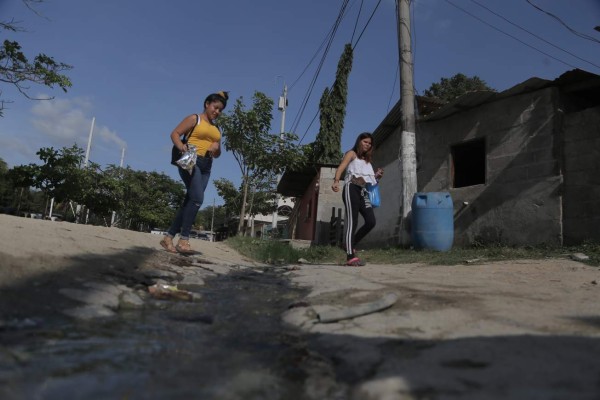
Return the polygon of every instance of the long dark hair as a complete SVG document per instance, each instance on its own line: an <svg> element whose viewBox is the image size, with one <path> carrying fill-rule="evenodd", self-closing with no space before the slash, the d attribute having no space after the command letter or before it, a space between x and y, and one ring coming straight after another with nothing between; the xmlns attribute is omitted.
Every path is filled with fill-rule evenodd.
<svg viewBox="0 0 600 400"><path fill-rule="evenodd" d="M367 132L362 132L364 133L359 134L352 149L357 155L358 158L363 159L368 163L372 163L371 162L373 155L373 137L371 133ZM364 138L368 138L371 139L371 147L367 152L363 153L359 153L360 143Z"/></svg>
<svg viewBox="0 0 600 400"><path fill-rule="evenodd" d="M206 105L217 101L221 102L223 105L223 110L227 105L227 101L229 96L227 91L219 91L219 92L213 93L207 96L204 102L204 106L206 109Z"/></svg>

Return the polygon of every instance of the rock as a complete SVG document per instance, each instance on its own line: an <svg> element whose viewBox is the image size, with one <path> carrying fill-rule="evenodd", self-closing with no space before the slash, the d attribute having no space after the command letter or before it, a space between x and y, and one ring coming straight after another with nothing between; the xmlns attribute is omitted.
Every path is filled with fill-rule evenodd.
<svg viewBox="0 0 600 400"><path fill-rule="evenodd" d="M183 285L204 286L205 282L201 277L194 275L185 275L183 279L184 280L179 281L179 284Z"/></svg>
<svg viewBox="0 0 600 400"><path fill-rule="evenodd" d="M311 307L297 307L286 310L282 314L282 321L287 324L298 327L310 329L318 320L317 314L315 310Z"/></svg>
<svg viewBox="0 0 600 400"><path fill-rule="evenodd" d="M89 305L97 305L113 309L117 309L119 304L119 298L120 292L117 293L94 289L87 290L81 289L63 288L59 290L62 295Z"/></svg>
<svg viewBox="0 0 600 400"><path fill-rule="evenodd" d="M146 277L151 278L159 278L170 279L177 278L178 274L174 272L167 271L158 269L147 269L145 270L141 270L140 273Z"/></svg>
<svg viewBox="0 0 600 400"><path fill-rule="evenodd" d="M575 253L570 255L570 258L576 261L584 261L589 260L590 257L582 253Z"/></svg>
<svg viewBox="0 0 600 400"><path fill-rule="evenodd" d="M140 296L133 292L129 291L125 292L120 296L119 309L134 309L143 308L144 302L140 297Z"/></svg>
<svg viewBox="0 0 600 400"><path fill-rule="evenodd" d="M66 315L78 319L85 320L89 320L99 318L103 318L115 316L115 312L110 309L100 305L94 304L86 305L69 309L62 311Z"/></svg>

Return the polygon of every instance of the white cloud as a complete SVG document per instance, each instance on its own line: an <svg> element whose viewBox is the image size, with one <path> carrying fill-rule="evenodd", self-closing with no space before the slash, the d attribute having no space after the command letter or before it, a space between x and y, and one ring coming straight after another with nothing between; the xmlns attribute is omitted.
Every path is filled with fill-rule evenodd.
<svg viewBox="0 0 600 400"><path fill-rule="evenodd" d="M114 132L103 126L98 126L94 131L94 138L99 137L105 142L109 144L113 143L119 148L126 148L126 142L122 139Z"/></svg>
<svg viewBox="0 0 600 400"><path fill-rule="evenodd" d="M75 144L86 151L94 110L94 106L91 100L86 98L76 98L74 99L58 99L38 101L33 102L31 108L21 110L11 110L12 114L7 114L4 123L0 128L0 157L10 166L39 162L39 157L35 154L40 148L53 147L57 149L64 147L70 147ZM99 124L97 118L94 127L90 159L102 165L116 162L123 148L127 147L126 142L119 136L117 132L104 125ZM42 94L35 97L43 97Z"/></svg>
<svg viewBox="0 0 600 400"><path fill-rule="evenodd" d="M92 108L90 102L84 99L69 100L63 99L52 100L36 102L31 111L33 115L32 124L38 131L43 136L53 145L60 146L69 146L76 142L79 146L87 142L87 138L91 124L91 118L87 116Z"/></svg>
<svg viewBox="0 0 600 400"><path fill-rule="evenodd" d="M90 100L84 98L70 99L56 99L37 103L32 109L33 118L32 123L39 133L56 146L70 146L74 143L86 149L92 122L92 117L88 116L92 113L93 105ZM105 126L94 123L93 144L102 144L108 147L115 147L120 149L126 146L126 142L114 131Z"/></svg>

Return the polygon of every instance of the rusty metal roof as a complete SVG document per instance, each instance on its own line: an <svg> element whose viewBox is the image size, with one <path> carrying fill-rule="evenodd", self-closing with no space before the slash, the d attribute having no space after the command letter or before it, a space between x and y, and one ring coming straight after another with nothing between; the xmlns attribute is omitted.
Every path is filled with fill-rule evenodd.
<svg viewBox="0 0 600 400"><path fill-rule="evenodd" d="M553 81L533 77L502 92L482 91L469 92L448 103L437 99L420 96L416 96L418 118L417 121L430 121L446 118L456 113L471 109L485 103L541 89L548 86L560 86L567 91L571 88L587 88L596 87L600 88L600 76L579 69L575 69L564 73ZM285 171L277 187L277 192L289 197L298 197L303 195L305 190L316 175L319 167L324 165L309 166L297 171ZM373 132L373 137L375 146L379 145L401 125L401 103L399 100Z"/></svg>
<svg viewBox="0 0 600 400"><path fill-rule="evenodd" d="M533 77L502 92L482 91L469 92L448 103L443 104L433 111L418 118L418 121L429 121L443 119L460 112L474 108L482 104L552 86L560 86L567 90L585 85L587 87L600 87L600 76L580 69L575 69L564 73L554 80L549 80ZM375 145L379 145L395 130L400 126L401 118L401 101L398 101L373 133ZM417 109L421 115L426 110L439 105L432 99L416 95Z"/></svg>

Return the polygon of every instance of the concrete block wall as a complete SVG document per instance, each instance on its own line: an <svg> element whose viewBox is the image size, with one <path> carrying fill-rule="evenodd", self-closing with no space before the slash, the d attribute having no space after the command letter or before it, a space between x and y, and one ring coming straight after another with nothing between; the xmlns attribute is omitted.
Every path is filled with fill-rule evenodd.
<svg viewBox="0 0 600 400"><path fill-rule="evenodd" d="M565 115L564 122L564 239L566 245L579 244L585 240L600 241L600 107L586 109L582 111Z"/></svg>
<svg viewBox="0 0 600 400"><path fill-rule="evenodd" d="M332 208L336 210L335 215L337 216L340 209L342 218L344 218L344 208L341 191L335 193L331 188L337 167L321 167L317 178L318 192L319 190L318 203L316 209L316 219L315 232L313 244L326 245L330 244L330 231L329 226L332 213Z"/></svg>
<svg viewBox="0 0 600 400"><path fill-rule="evenodd" d="M558 127L561 119L556 116L558 92L554 87L504 98L439 120L419 121L417 128L417 190L423 192L450 191L454 205L455 246L466 246L475 242L513 244L561 244L563 239L560 158L560 136ZM377 146L374 166L382 166L387 171L381 183L382 206L376 210L377 226L363 241L370 246L398 245L403 222L400 217L402 187L399 156L400 128ZM486 147L486 176L484 184L453 189L451 146L474 139L484 139Z"/></svg>
<svg viewBox="0 0 600 400"><path fill-rule="evenodd" d="M373 229L362 241L360 245L361 248L396 246L400 243L400 236L404 221L402 219L402 185L401 162L399 158L401 141L401 131L399 127L382 143L375 148L374 153L373 165L374 169L381 167L384 169L384 175L379 183L381 202L380 207L374 209L376 221L376 225ZM360 227L364 222L360 216L358 226Z"/></svg>
<svg viewBox="0 0 600 400"><path fill-rule="evenodd" d="M443 120L420 123L421 128L417 135L417 149L421 161L418 173L418 187L420 192L449 191L453 199L455 210L455 245L468 245L476 242L488 244L562 244L561 198L559 189L562 181L558 157L560 144L556 119L557 90L552 88L505 98L462 113L455 114ZM484 138L486 146L486 172L485 184L459 188L452 188L451 163L451 146L478 138Z"/></svg>

